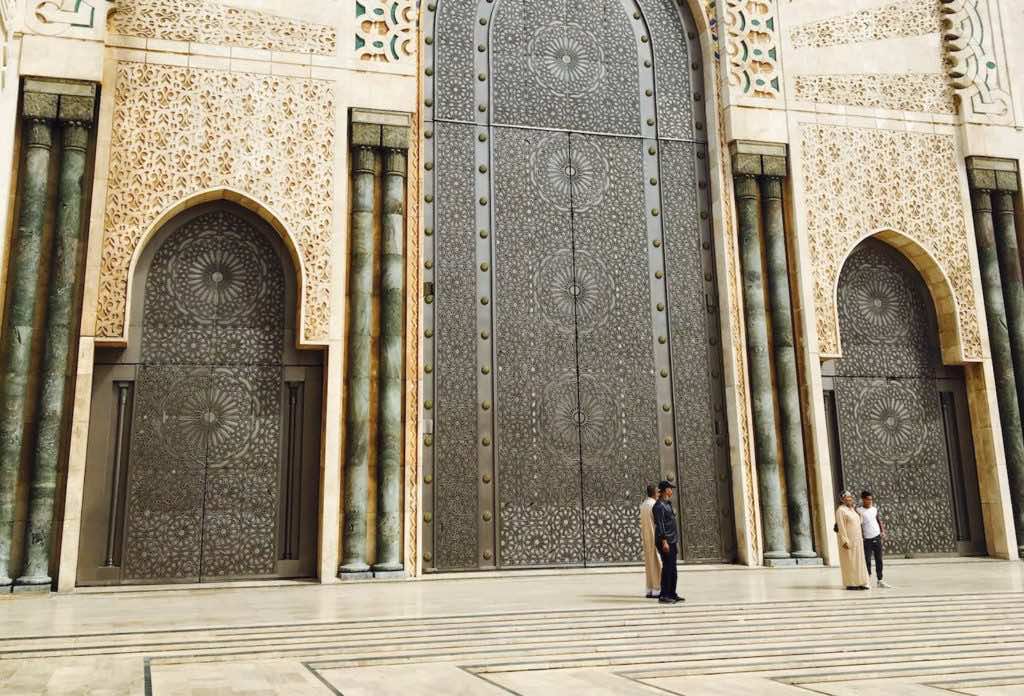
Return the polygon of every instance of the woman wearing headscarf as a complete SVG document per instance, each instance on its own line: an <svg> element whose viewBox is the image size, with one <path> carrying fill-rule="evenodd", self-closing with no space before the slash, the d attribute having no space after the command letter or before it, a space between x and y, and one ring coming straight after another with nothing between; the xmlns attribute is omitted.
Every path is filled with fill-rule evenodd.
<svg viewBox="0 0 1024 696"><path fill-rule="evenodd" d="M847 590L869 590L869 578L866 567L860 517L854 506L854 498L852 492L844 491L842 495L841 502L836 512L836 524L835 529L838 536L840 564L843 582Z"/></svg>

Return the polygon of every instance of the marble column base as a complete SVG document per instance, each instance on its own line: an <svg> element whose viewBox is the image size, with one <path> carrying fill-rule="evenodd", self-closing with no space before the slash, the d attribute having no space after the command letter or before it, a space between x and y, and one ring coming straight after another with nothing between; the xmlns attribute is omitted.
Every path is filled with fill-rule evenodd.
<svg viewBox="0 0 1024 696"><path fill-rule="evenodd" d="M799 566L823 566L824 564L823 559L819 557L815 556L816 557L804 557L796 558L797 564Z"/></svg>
<svg viewBox="0 0 1024 696"><path fill-rule="evenodd" d="M12 592L15 593L43 592L48 593L51 591L52 581L48 579L44 582L26 582L20 579L13 585Z"/></svg>
<svg viewBox="0 0 1024 696"><path fill-rule="evenodd" d="M373 572L374 579L406 579L408 576L404 568L395 570L378 570L375 568Z"/></svg>
<svg viewBox="0 0 1024 696"><path fill-rule="evenodd" d="M785 567L795 567L797 564L797 559L789 557L783 558L765 558L764 563L765 566L770 568Z"/></svg>
<svg viewBox="0 0 1024 696"><path fill-rule="evenodd" d="M342 567L339 571L338 578L343 581L350 581L369 580L373 578L373 573L368 565L364 565L360 566L354 566Z"/></svg>

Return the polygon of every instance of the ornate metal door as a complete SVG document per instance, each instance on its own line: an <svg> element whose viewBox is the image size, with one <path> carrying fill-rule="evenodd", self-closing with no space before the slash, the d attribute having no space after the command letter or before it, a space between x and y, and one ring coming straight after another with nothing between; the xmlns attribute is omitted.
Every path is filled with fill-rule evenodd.
<svg viewBox="0 0 1024 696"><path fill-rule="evenodd" d="M426 368L425 518L428 522L424 560L435 569L633 563L641 554L636 512L646 484L677 476L681 487L684 556L689 560L728 560L734 548L721 390L717 308L708 206L703 118L691 106L702 98L690 86L701 83L695 32L672 0L496 0L441 0L428 6L425 144ZM665 65L655 94L655 63Z"/></svg>
<svg viewBox="0 0 1024 696"><path fill-rule="evenodd" d="M961 466L958 436L948 437L957 424L943 411L954 407L953 399L945 397L950 379L940 380L942 371L934 313L926 287L917 271L897 252L879 241L867 240L852 252L840 276L838 298L843 357L835 367L834 390L838 453L844 485L857 493L864 488L872 491L882 507L889 534L887 550L900 554L956 552L959 536L955 523L954 499L967 499Z"/></svg>
<svg viewBox="0 0 1024 696"><path fill-rule="evenodd" d="M279 486L282 439L282 410L285 285L281 264L274 247L246 222L224 211L202 214L169 237L156 252L145 285L141 357L136 388L126 502L124 579L131 581L183 581L274 575L277 561Z"/></svg>

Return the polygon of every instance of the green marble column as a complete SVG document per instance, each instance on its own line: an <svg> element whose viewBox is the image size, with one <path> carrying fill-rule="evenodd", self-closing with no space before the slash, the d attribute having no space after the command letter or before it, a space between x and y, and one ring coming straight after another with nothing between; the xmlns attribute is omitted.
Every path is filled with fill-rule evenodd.
<svg viewBox="0 0 1024 696"><path fill-rule="evenodd" d="M377 475L377 557L373 568L375 573L401 572L404 568L401 558L402 525L401 520L403 413L403 373L405 274L405 203L406 151L402 149L387 149L384 157L380 323L380 340Z"/></svg>
<svg viewBox="0 0 1024 696"><path fill-rule="evenodd" d="M1016 382L1019 410L1024 414L1024 282L1022 274L1014 208L1013 193L1008 191L994 191L992 195L994 224L1005 309L1007 316L1007 326L1015 374L1022 376Z"/></svg>
<svg viewBox="0 0 1024 696"><path fill-rule="evenodd" d="M348 347L346 389L346 445L344 475L344 519L342 575L367 574L371 569L366 561L370 427L371 368L373 305L373 270L376 243L374 233L374 194L378 149L374 145L354 144L352 151L352 193L348 311Z"/></svg>
<svg viewBox="0 0 1024 696"><path fill-rule="evenodd" d="M815 558L817 555L813 548L803 436L800 397L788 271L782 191L782 178L773 176L763 176L760 180L761 201L764 226L764 239L776 380L786 484L787 506L792 556L796 558Z"/></svg>
<svg viewBox="0 0 1024 696"><path fill-rule="evenodd" d="M66 418L65 409L68 387L72 382L72 343L76 335L74 328L74 309L79 283L81 234L85 188L86 154L94 105L92 97L61 97L62 148L59 181L59 203L49 284L40 398L38 406L37 438L33 462L28 524L24 540L25 569L15 584L48 588L52 580L49 574L56 481ZM66 116L77 117L82 120L67 120Z"/></svg>
<svg viewBox="0 0 1024 696"><path fill-rule="evenodd" d="M994 372L997 402L999 409L1015 526L1019 547L1024 547L1024 442L1010 337L1007 326L1007 319L994 226L991 190L976 188L972 192L972 199L977 246Z"/></svg>
<svg viewBox="0 0 1024 696"><path fill-rule="evenodd" d="M776 430L764 289L762 275L761 245L759 232L760 218L759 193L757 179L754 175L735 175L735 193L740 235L740 257L742 270L747 352L749 370L751 407L753 418L758 485L764 542L764 558L769 561L788 558L782 510L783 506L778 456L778 446Z"/></svg>
<svg viewBox="0 0 1024 696"><path fill-rule="evenodd" d="M44 225L46 216L50 155L53 139L53 124L57 114L58 96L50 94L25 93L24 97L22 138L25 144L25 160L19 176L20 208L9 265L9 290L3 342L2 407L0 414L0 586L11 585L10 566L18 473L24 452L26 423L32 416L29 388Z"/></svg>

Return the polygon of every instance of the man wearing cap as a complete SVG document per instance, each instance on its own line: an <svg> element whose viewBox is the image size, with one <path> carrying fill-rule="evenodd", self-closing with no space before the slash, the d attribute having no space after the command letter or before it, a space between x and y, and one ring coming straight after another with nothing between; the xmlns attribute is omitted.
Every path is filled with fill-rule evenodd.
<svg viewBox="0 0 1024 696"><path fill-rule="evenodd" d="M655 532L655 541L661 560L661 584L659 602L673 604L683 600L677 593L677 570L676 566L678 553L677 545L678 537L676 518L671 502L675 486L670 481L661 481L658 486L659 498L653 509Z"/></svg>

